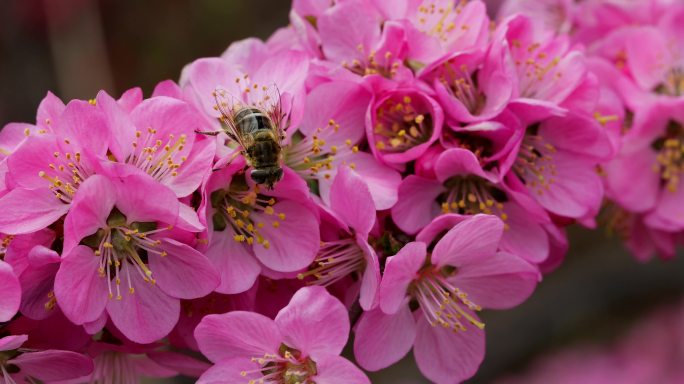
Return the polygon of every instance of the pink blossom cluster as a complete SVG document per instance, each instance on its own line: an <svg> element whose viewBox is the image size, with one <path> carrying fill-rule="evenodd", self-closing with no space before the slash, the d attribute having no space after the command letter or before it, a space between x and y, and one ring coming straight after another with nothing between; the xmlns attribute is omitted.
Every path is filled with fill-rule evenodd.
<svg viewBox="0 0 684 384"><path fill-rule="evenodd" d="M0 135L0 231L3 235L0 269L0 321L7 321L0 374L8 382L28 377L50 382L135 381L140 377L195 376L202 383L368 383L365 371L378 371L395 363L412 351L421 373L436 383L457 383L474 376L485 355L485 326L476 313L484 309L508 309L530 297L542 275L560 264L568 246L564 228L575 222L592 227L602 204L605 185L611 199L646 198L643 192L618 193L609 180L628 183L634 176L614 170L626 155L612 116L626 110L620 97L646 95L610 89L600 66L568 35L540 26L520 13L493 23L482 1L294 0L289 26L278 30L268 40L248 39L232 44L222 56L195 60L184 68L178 82L161 81L148 99L135 87L116 99L102 91L93 99L64 102L49 93L38 107L35 124L8 123ZM287 124L282 145L282 178L270 189L249 178L249 160L225 131L224 101L216 95L230 94L227 102L283 111ZM339 355L353 332L353 357L357 365ZM52 367L50 377L34 371L28 362ZM656 111L676 111L674 102L663 103ZM669 121L654 111L643 118ZM618 85L626 75L609 70ZM673 217L653 215L660 226ZM39 362L49 351L50 363ZM602 180L599 165L608 176Z"/></svg>
<svg viewBox="0 0 684 384"><path fill-rule="evenodd" d="M684 3L671 0L622 1L617 0L576 2L568 0L543 0L544 6L535 1L506 1L501 10L502 18L509 13L535 11L537 28L553 25L564 31L571 31L570 40L586 47L587 65L600 81L599 102L594 114L604 122L616 150L615 159L602 165L607 202L601 220L611 232L618 234L638 259L646 260L656 253L664 257L673 257L684 229L684 182L681 176L684 171L684 55Z"/></svg>
<svg viewBox="0 0 684 384"><path fill-rule="evenodd" d="M659 309L640 320L626 332L620 335L618 340L601 345L584 344L576 345L564 350L556 351L534 362L525 372L500 379L496 384L542 384L551 382L561 384L583 383L590 384L616 383L633 384L661 383L666 384L678 384L684 381L684 307L681 303Z"/></svg>

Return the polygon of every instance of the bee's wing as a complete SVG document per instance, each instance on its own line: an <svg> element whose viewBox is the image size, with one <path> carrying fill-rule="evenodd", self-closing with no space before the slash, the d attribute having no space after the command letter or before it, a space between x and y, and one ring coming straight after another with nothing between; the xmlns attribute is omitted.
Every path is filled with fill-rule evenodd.
<svg viewBox="0 0 684 384"><path fill-rule="evenodd" d="M215 104L214 108L222 115L219 119L226 128L225 132L231 139L240 145L243 149L247 148L249 143L245 142L245 137L235 124L235 114L239 111L243 104L241 100L222 88L216 88L213 92L213 96L215 100Z"/></svg>
<svg viewBox="0 0 684 384"><path fill-rule="evenodd" d="M264 91L265 93L264 100L270 102L262 107L270 119L274 124L273 128L274 132L273 132L281 143L285 137L285 131L290 125L290 116L283 110L282 99L280 92L276 84L273 84Z"/></svg>

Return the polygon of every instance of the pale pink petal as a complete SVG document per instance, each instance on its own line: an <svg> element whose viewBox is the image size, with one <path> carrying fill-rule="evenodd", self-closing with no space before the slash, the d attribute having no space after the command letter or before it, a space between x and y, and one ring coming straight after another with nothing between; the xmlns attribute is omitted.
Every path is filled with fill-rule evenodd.
<svg viewBox="0 0 684 384"><path fill-rule="evenodd" d="M359 365L368 371L378 371L395 363L404 357L412 348L416 334L415 320L408 305L404 305L394 314L388 315L377 309L363 313L355 328L354 355Z"/></svg>
<svg viewBox="0 0 684 384"><path fill-rule="evenodd" d="M0 292L3 292L0 296L0 322L5 322L11 320L18 310L21 301L22 291L19 281L15 275L11 266L7 263L0 260Z"/></svg>
<svg viewBox="0 0 684 384"><path fill-rule="evenodd" d="M423 316L417 321L416 339L414 346L414 354L418 367L425 377L439 384L457 383L469 378L475 374L484 357L485 349L485 339L483 331L473 326L468 326L466 331L455 331L438 326L432 327Z"/></svg>
<svg viewBox="0 0 684 384"><path fill-rule="evenodd" d="M16 188L0 198L0 211L5 213L0 216L0 232L7 234L22 234L34 232L44 228L56 221L68 211L70 206L59 201L49 189L45 188L31 190L20 188Z"/></svg>
<svg viewBox="0 0 684 384"><path fill-rule="evenodd" d="M109 138L109 151L111 151L115 158L122 162L136 149L131 144L135 142L136 128L129 116L129 111L123 108L120 104L104 91L100 91L97 96L97 107L103 111L106 117L106 123L108 130L112 133Z"/></svg>
<svg viewBox="0 0 684 384"><path fill-rule="evenodd" d="M398 200L395 206L391 210L393 219L399 228L410 234L414 234L430 223L432 219L441 213L439 205L436 201L437 197L445 190L441 182L412 175L408 175L404 180L399 187L398 194Z"/></svg>
<svg viewBox="0 0 684 384"><path fill-rule="evenodd" d="M407 244L395 255L387 259L383 277L381 281L379 295L380 307L382 311L388 314L396 313L401 307L407 296L407 289L410 283L418 277L417 273L424 264L427 253L426 244L419 242L412 242Z"/></svg>
<svg viewBox="0 0 684 384"><path fill-rule="evenodd" d="M143 101L143 93L141 87L135 87L124 91L120 97L117 102L126 112L130 113L130 111Z"/></svg>
<svg viewBox="0 0 684 384"><path fill-rule="evenodd" d="M529 213L516 204L505 204L504 211L508 216L506 222L508 229L504 230L500 245L500 249L521 257L526 260L533 263L539 263L545 260L549 255L550 246L548 236L541 224L535 222L530 220Z"/></svg>
<svg viewBox="0 0 684 384"><path fill-rule="evenodd" d="M253 381L257 383L260 378L264 378L262 374L258 373L259 365L246 357L240 358L228 358L220 361L201 375L196 384L216 384L237 383ZM247 372L244 376L242 372Z"/></svg>
<svg viewBox="0 0 684 384"><path fill-rule="evenodd" d="M365 58L366 52L374 49L381 36L381 28L376 15L373 14L373 8L354 2L346 2L330 8L318 18L317 25L321 39L324 43L323 48L326 58L339 64L346 62L350 64L354 59ZM364 7L365 12L357 12L360 6ZM358 46L362 46L362 52L359 52Z"/></svg>
<svg viewBox="0 0 684 384"><path fill-rule="evenodd" d="M172 80L165 80L158 83L153 90L152 97L160 96L164 96L171 97L177 99L184 99L182 89Z"/></svg>
<svg viewBox="0 0 684 384"><path fill-rule="evenodd" d="M626 153L618 155L614 160L604 166L606 173L605 181L608 195L623 207L629 207L630 211L639 213L647 211L653 208L656 203L660 186L660 176L652 170L657 161L655 152L649 148L644 148L643 150L630 154Z"/></svg>
<svg viewBox="0 0 684 384"><path fill-rule="evenodd" d="M23 345L28 339L28 335L11 335L0 338L0 351L11 351L17 349Z"/></svg>
<svg viewBox="0 0 684 384"><path fill-rule="evenodd" d="M209 138L197 140L193 143L192 150L187 158L177 170L177 176L174 176L171 180L166 183L176 194L179 198L190 194L199 187L202 181L207 175L211 168L211 164L215 155L216 140ZM198 129L204 130L204 128L198 127Z"/></svg>
<svg viewBox="0 0 684 384"><path fill-rule="evenodd" d="M505 252L501 252L481 258L478 262L465 265L459 268L456 274L450 281L462 291L466 293L471 301L484 308L499 309L506 309L520 304L532 294L541 276L537 268L519 257Z"/></svg>
<svg viewBox="0 0 684 384"><path fill-rule="evenodd" d="M375 307L378 302L378 294L381 277L379 259L373 247L368 244L367 236L356 233L356 241L360 248L363 250L366 262L366 266L362 276L359 297L359 303L364 310L369 310Z"/></svg>
<svg viewBox="0 0 684 384"><path fill-rule="evenodd" d="M53 350L47 350L22 354L6 363L15 365L20 368L23 373L33 378L44 381L52 381L65 380L77 378L90 374L94 368L92 359L81 354L69 351Z"/></svg>
<svg viewBox="0 0 684 384"><path fill-rule="evenodd" d="M282 341L282 337L274 321L258 313L241 311L234 311L219 315L209 315L203 318L195 330L195 337L202 353L213 362L218 362L225 359L238 358L248 361L252 357L261 358L265 353L277 354Z"/></svg>
<svg viewBox="0 0 684 384"><path fill-rule="evenodd" d="M343 383L366 384L370 384L371 382L364 372L347 359L336 355L329 355L316 360L317 373L314 379L317 384L339 384Z"/></svg>
<svg viewBox="0 0 684 384"><path fill-rule="evenodd" d="M398 190L402 180L400 174L392 168L379 163L372 154L364 152L351 153L346 156L337 156L336 162L344 162L353 167L355 173L357 173L367 184L374 202L376 210L383 210L391 208L398 200ZM321 195L325 202L327 197L323 190L323 186L321 186ZM323 184L325 178L320 178L319 183Z"/></svg>
<svg viewBox="0 0 684 384"><path fill-rule="evenodd" d="M98 175L94 175L86 180L79 188L72 202L70 213L65 219L64 228L64 252L67 253L77 245L86 237L95 233L98 229L107 227L107 219L115 205L116 201L116 192L112 183L106 177Z"/></svg>
<svg viewBox="0 0 684 384"><path fill-rule="evenodd" d="M312 286L299 289L294 295L288 305L279 312L275 319L276 324L281 333L286 344L316 358L328 354L338 355L346 344L350 328L348 313L342 303L327 292L325 288L318 286Z"/></svg>
<svg viewBox="0 0 684 384"><path fill-rule="evenodd" d="M64 256L55 278L55 295L59 305L66 317L76 324L81 324L96 320L103 312L107 304L108 291L106 277L100 276L98 272L100 265L100 258L95 256L91 248L80 245Z"/></svg>
<svg viewBox="0 0 684 384"><path fill-rule="evenodd" d="M44 127L49 127L57 121L64 111L65 105L60 99L51 92L49 90L45 97L41 101L38 107L36 118L37 125Z"/></svg>
<svg viewBox="0 0 684 384"><path fill-rule="evenodd" d="M157 247L160 251L165 252L166 256L148 254L149 266L158 285L165 293L173 297L184 299L192 299L204 296L213 291L219 284L220 278L213 266L204 254L187 245L171 239L161 239L161 244Z"/></svg>
<svg viewBox="0 0 684 384"><path fill-rule="evenodd" d="M185 204L181 203L177 206L179 206L179 214L178 219L176 223L175 228L185 231L192 232L199 232L205 229L204 225L201 223L197 213L193 208Z"/></svg>
<svg viewBox="0 0 684 384"><path fill-rule="evenodd" d="M60 117L54 130L59 133L61 139L60 146L63 152L87 152L96 155L105 155L110 134L107 125L106 117L103 111L86 101L80 100L72 100L67 105L63 113Z"/></svg>
<svg viewBox="0 0 684 384"><path fill-rule="evenodd" d="M359 233L365 234L369 233L375 222L375 208L369 188L362 178L357 174L347 167L341 167L338 171L334 181L331 187L330 197L331 207L349 226Z"/></svg>
<svg viewBox="0 0 684 384"><path fill-rule="evenodd" d="M114 325L129 339L137 343L144 344L153 342L168 335L178 321L180 310L180 301L164 293L159 287L152 283L144 282L138 271L130 271L130 283L134 291L130 292L127 287L122 287L121 301L115 297L107 301L107 311Z"/></svg>
<svg viewBox="0 0 684 384"><path fill-rule="evenodd" d="M220 284L216 289L217 292L228 294L234 294L246 291L253 286L257 278L261 271L261 268L250 249L243 243L235 241L226 231L214 233L208 248L205 252L206 256L220 275L221 280Z"/></svg>
<svg viewBox="0 0 684 384"><path fill-rule="evenodd" d="M473 152L467 149L461 148L450 148L443 152L439 157L435 165L435 173L439 181L443 182L454 176L474 175L485 179L489 178L482 168L479 161Z"/></svg>
<svg viewBox="0 0 684 384"><path fill-rule="evenodd" d="M222 88L231 93L238 94L241 92L237 88L235 80L243 75L238 69L232 67L222 59L218 58L201 58L187 65L183 70L181 75L180 84L183 89L191 89L197 102L207 115L217 118L221 115L213 108L216 102L212 93L218 88Z"/></svg>
<svg viewBox="0 0 684 384"><path fill-rule="evenodd" d="M253 250L256 256L265 266L280 272L290 272L299 270L309 265L313 260L320 245L320 240L317 217L303 205L289 200L284 200L277 203L273 206L276 215L258 214L258 221L264 223L264 227L259 230L264 239L270 242L269 248L255 242ZM279 214L283 214L284 219L280 220ZM277 221L277 225L272 224Z"/></svg>
<svg viewBox="0 0 684 384"><path fill-rule="evenodd" d="M499 245L504 228L503 222L495 216L487 215L477 215L457 224L450 230L438 241L433 250L431 262L438 266L443 266L447 265L459 267L471 264L476 263L483 258L489 257L495 253Z"/></svg>

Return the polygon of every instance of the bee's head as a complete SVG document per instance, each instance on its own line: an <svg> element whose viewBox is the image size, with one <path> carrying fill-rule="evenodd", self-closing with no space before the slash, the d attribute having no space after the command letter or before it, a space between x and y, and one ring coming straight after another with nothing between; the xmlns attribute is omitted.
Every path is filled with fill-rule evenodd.
<svg viewBox="0 0 684 384"><path fill-rule="evenodd" d="M273 189L273 185L277 182L283 178L283 172L282 168L273 166L275 167L269 167L258 169L254 169L249 173L253 181L258 184L262 184L266 185L269 189Z"/></svg>

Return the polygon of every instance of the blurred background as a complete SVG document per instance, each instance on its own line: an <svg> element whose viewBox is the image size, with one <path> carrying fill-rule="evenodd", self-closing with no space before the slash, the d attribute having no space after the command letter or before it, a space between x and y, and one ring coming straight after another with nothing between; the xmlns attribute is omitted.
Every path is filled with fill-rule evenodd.
<svg viewBox="0 0 684 384"><path fill-rule="evenodd" d="M166 79L177 79L184 65L199 57L220 55L230 42L252 36L265 38L278 27L286 25L289 2L284 0L167 0L128 1L119 0L0 0L0 126L11 121L35 122L35 108L49 89L64 100L93 98L100 88L117 95L129 88L139 85L148 96L157 82ZM624 250L616 239L609 239L602 232L573 228L570 232L572 248L561 268L546 277L530 300L513 310L481 314L487 325L487 356L481 370L471 383L487 383L506 375L524 370L536 359L571 346L615 342L642 318L656 308L680 303L684 289L684 257L665 262L657 259L645 264L638 263ZM410 357L395 366L371 377L374 383L413 384L425 383ZM496 1L490 1L492 9L496 8Z"/></svg>

